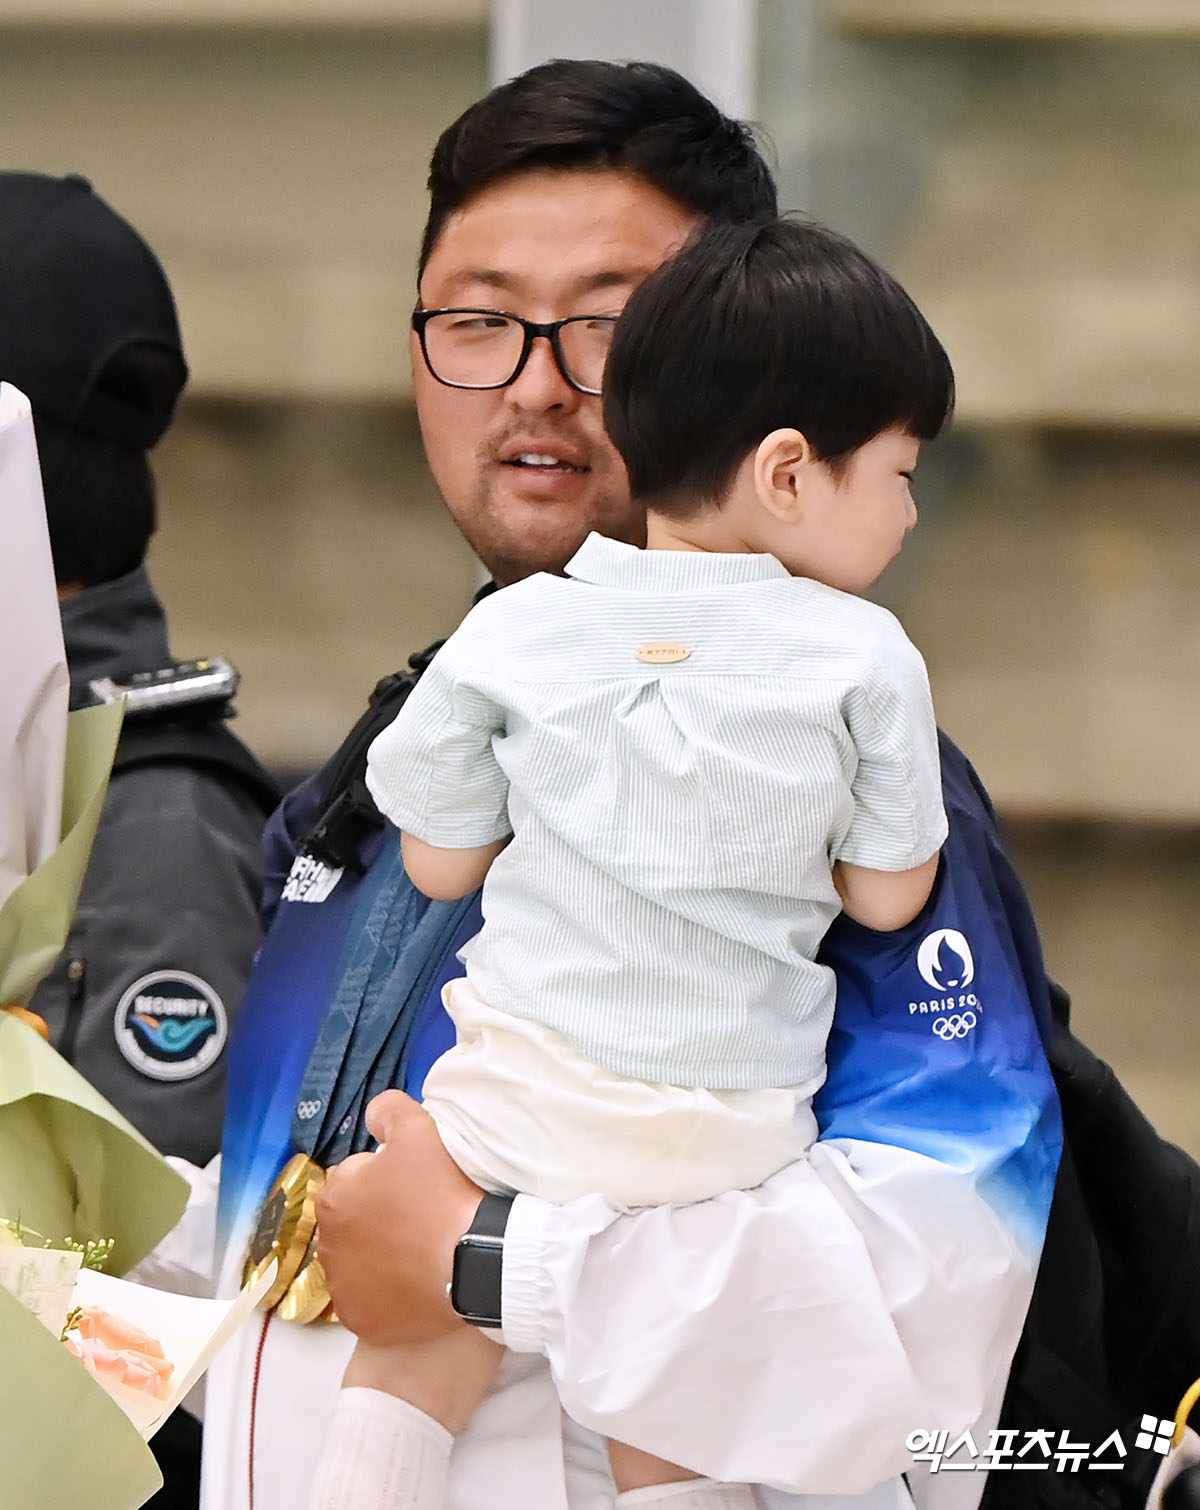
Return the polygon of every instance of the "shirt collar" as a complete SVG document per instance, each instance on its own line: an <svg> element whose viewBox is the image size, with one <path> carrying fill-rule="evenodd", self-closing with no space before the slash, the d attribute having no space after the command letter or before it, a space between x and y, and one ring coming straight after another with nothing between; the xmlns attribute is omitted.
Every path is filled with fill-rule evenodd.
<svg viewBox="0 0 1200 1510"><path fill-rule="evenodd" d="M71 684L70 707L88 706L95 700L88 684L95 678L109 677L122 682L135 672L161 669L171 663L164 610L153 589L144 565L126 575L84 590L62 601L60 610Z"/></svg>
<svg viewBox="0 0 1200 1510"><path fill-rule="evenodd" d="M602 586L645 591L675 592L789 577L787 569L772 555L683 551L647 550L611 540L592 531L566 566L565 571L570 577Z"/></svg>

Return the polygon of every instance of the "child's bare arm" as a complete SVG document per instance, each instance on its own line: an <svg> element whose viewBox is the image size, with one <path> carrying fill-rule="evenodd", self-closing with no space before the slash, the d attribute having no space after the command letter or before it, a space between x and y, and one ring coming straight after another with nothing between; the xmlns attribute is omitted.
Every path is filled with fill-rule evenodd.
<svg viewBox="0 0 1200 1510"><path fill-rule="evenodd" d="M512 835L482 846L470 848L447 848L433 845L402 831L401 845L405 868L414 885L433 900L454 900L468 895L481 885L493 861L509 842Z"/></svg>
<svg viewBox="0 0 1200 1510"><path fill-rule="evenodd" d="M833 866L833 880L846 913L857 922L878 931L894 931L912 921L926 904L936 876L938 857L937 853L921 865L905 871L887 872L838 861Z"/></svg>

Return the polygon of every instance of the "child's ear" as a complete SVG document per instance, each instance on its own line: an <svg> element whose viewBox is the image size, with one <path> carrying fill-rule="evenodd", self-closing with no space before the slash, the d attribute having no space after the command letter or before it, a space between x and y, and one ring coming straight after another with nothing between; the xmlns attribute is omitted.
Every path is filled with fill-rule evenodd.
<svg viewBox="0 0 1200 1510"><path fill-rule="evenodd" d="M760 444L754 454L753 475L756 495L763 506L774 516L784 522L796 522L804 511L808 478L817 462L813 449L805 436L797 430L789 428L772 431Z"/></svg>

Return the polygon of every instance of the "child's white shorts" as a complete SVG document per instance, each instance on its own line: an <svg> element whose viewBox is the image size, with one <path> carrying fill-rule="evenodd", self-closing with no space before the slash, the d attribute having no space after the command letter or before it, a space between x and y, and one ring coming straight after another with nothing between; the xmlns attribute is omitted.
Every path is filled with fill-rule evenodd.
<svg viewBox="0 0 1200 1510"><path fill-rule="evenodd" d="M463 1171L483 1188L500 1193L523 1192L558 1204L595 1192L624 1207L698 1202L727 1190L751 1188L806 1154L818 1134L810 1103L821 1078L793 1088L714 1091L645 1081L608 1071L582 1056L564 1037L546 1026L490 1008L464 978L447 984L442 997L457 1030L457 1044L431 1067L422 1094L448 1152Z"/></svg>

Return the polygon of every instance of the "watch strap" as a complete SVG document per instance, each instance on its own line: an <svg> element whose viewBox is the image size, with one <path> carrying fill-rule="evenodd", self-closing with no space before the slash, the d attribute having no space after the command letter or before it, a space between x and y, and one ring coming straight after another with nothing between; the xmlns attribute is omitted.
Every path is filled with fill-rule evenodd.
<svg viewBox="0 0 1200 1510"><path fill-rule="evenodd" d="M489 1193L483 1196L473 1221L468 1230L468 1235L498 1238L503 1239L514 1200L514 1196Z"/></svg>
<svg viewBox="0 0 1200 1510"><path fill-rule="evenodd" d="M503 1239L514 1196L490 1194L483 1196L470 1227L456 1245L449 1297L455 1311L473 1324L497 1328L501 1327Z"/></svg>

